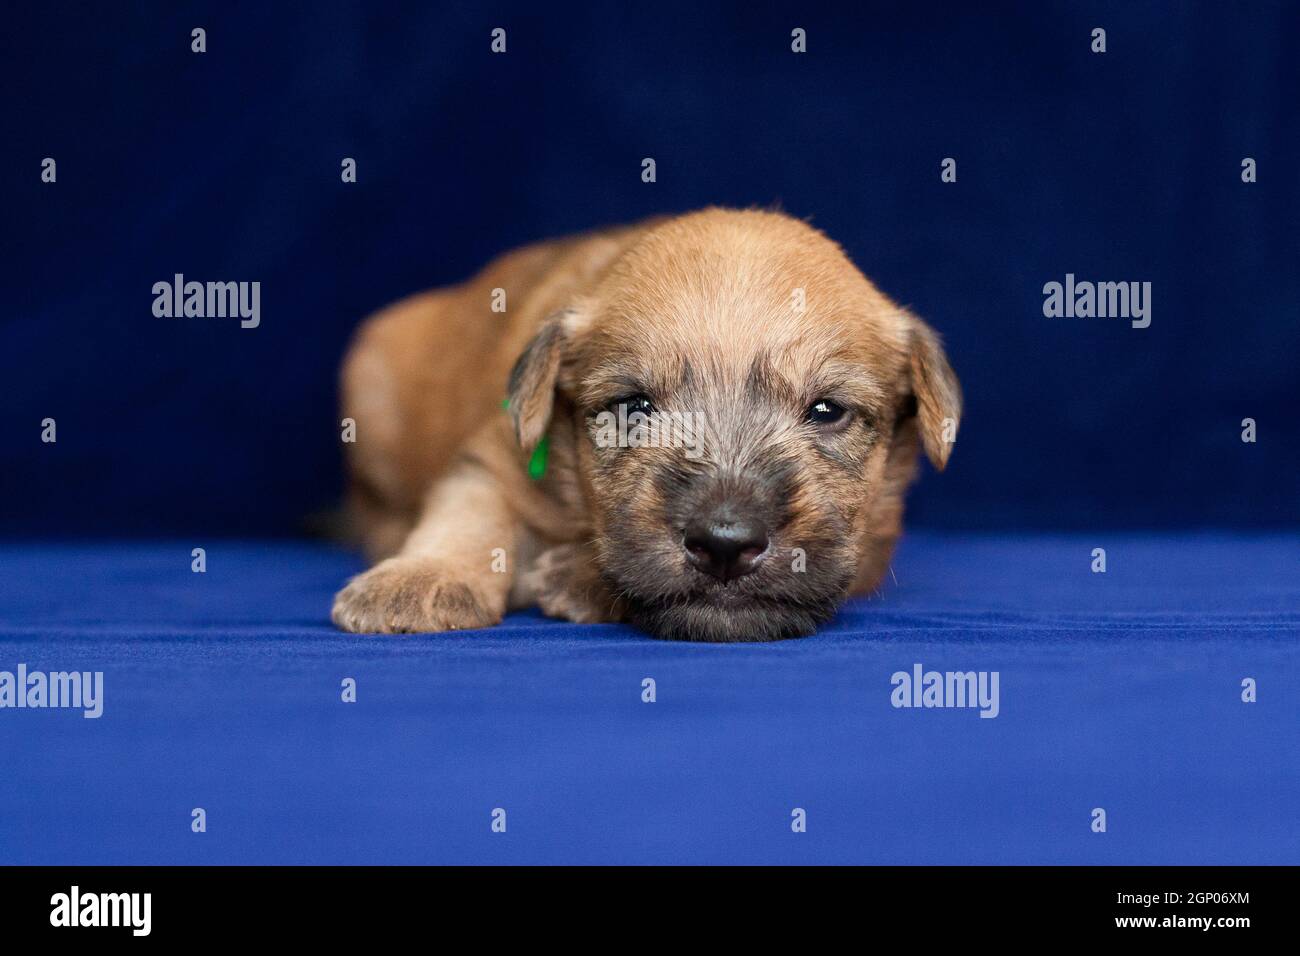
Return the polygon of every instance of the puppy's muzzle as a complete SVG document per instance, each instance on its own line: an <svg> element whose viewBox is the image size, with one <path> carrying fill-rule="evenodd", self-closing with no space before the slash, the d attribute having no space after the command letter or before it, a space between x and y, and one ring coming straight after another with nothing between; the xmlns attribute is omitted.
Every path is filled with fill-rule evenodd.
<svg viewBox="0 0 1300 956"><path fill-rule="evenodd" d="M686 527L683 542L689 561L700 571L724 582L752 573L769 549L769 534L765 525L756 515L748 515L729 506L722 506L697 514Z"/></svg>

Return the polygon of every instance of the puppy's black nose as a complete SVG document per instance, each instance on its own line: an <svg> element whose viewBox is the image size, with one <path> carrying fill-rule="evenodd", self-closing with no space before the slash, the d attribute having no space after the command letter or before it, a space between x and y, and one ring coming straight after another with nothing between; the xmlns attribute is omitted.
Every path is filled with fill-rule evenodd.
<svg viewBox="0 0 1300 956"><path fill-rule="evenodd" d="M684 545L690 560L701 571L724 581L730 580L753 572L756 568L758 560L767 549L769 541L766 528L754 520L736 519L729 515L714 515L692 521L685 530Z"/></svg>

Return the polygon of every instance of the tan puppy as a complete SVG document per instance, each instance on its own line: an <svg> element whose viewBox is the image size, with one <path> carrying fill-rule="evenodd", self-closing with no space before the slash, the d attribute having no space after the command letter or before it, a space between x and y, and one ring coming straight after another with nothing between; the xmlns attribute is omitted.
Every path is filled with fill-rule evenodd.
<svg viewBox="0 0 1300 956"><path fill-rule="evenodd" d="M873 590L888 566L920 444L938 469L945 467L960 415L960 387L932 330L882 295L825 235L781 213L712 210L530 246L504 256L467 284L406 299L366 321L350 349L342 373L343 415L356 421L356 441L349 445L352 509L367 549L380 563L351 581L335 599L333 621L354 632L414 632L485 627L499 622L507 609L538 604L547 614L580 622L626 620L660 637L747 642L807 634L832 615L845 595Z"/></svg>

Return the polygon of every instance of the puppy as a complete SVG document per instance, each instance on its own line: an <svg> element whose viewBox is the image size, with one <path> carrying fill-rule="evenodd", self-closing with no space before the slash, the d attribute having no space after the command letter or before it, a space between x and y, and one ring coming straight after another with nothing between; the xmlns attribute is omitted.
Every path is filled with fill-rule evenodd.
<svg viewBox="0 0 1300 956"><path fill-rule="evenodd" d="M887 568L920 447L940 471L948 459L961 411L960 387L933 330L879 293L829 238L802 222L772 211L711 210L534 245L505 255L463 285L410 297L364 322L346 356L342 374L342 414L355 421L355 441L347 444L351 514L375 565L338 593L331 617L341 629L356 632L426 632L491 626L509 609L537 604L546 614L579 622L626 621L658 637L704 641L760 641L806 635L831 616L846 595L871 591Z"/></svg>

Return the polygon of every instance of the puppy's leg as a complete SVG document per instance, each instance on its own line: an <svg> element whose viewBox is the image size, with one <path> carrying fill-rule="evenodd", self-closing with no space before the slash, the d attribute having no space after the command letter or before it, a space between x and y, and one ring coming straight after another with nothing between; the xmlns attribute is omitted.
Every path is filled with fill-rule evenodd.
<svg viewBox="0 0 1300 956"><path fill-rule="evenodd" d="M589 547L579 544L562 544L544 551L521 577L513 602L522 605L537 604L546 615L579 623L600 623L620 620L622 616L621 602L611 593L601 577Z"/></svg>
<svg viewBox="0 0 1300 956"><path fill-rule="evenodd" d="M489 470L472 460L464 460L453 467L433 486L417 523L399 552L351 581L335 598L331 619L346 631L365 633L395 633L439 631L486 627L499 623L503 615L513 579L518 526L501 488Z"/></svg>

